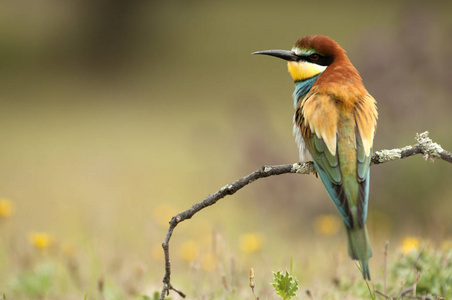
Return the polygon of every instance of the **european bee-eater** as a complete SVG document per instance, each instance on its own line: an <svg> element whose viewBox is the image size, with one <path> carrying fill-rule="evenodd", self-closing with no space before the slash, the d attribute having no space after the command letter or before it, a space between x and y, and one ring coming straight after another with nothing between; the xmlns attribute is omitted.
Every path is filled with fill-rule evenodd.
<svg viewBox="0 0 452 300"><path fill-rule="evenodd" d="M329 37L315 35L300 38L291 50L272 50L255 52L252 54L262 54L274 56L288 61L288 69L295 83L295 90L293 94L295 111L294 120L294 133L299 149L300 161L312 160L327 191L341 215L346 228L348 241L348 251L351 258L360 262L364 279L370 280L368 261L372 254L366 226L369 192L369 180L370 162L377 119L376 101L367 91L358 72L352 64L341 47Z"/></svg>

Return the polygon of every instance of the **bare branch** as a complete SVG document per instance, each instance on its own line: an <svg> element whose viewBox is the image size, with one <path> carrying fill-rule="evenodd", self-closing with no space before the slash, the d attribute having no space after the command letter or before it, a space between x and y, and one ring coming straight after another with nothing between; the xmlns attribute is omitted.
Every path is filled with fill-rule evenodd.
<svg viewBox="0 0 452 300"><path fill-rule="evenodd" d="M190 208L172 217L169 223L169 227L164 241L162 247L164 251L165 263L165 274L163 280L163 288L160 296L160 300L164 300L165 295L168 295L170 290L177 292L182 298L185 298L185 294L173 287L170 282L171 270L169 248L169 242L175 227L181 222L190 218L198 212L203 209L214 204L219 200L228 195L232 195L242 188L258 179L271 176L291 173L304 174L316 174L316 170L313 162L300 163L272 166L263 166L250 174L243 177L234 182L223 187L215 193L210 195L203 200L195 204ZM371 164L380 164L405 158L418 154L422 154L425 160L433 161L434 157L452 163L452 153L446 151L438 144L433 142L428 136L428 131L420 134L416 134L416 145L388 150L383 150L375 152L371 158Z"/></svg>
<svg viewBox="0 0 452 300"><path fill-rule="evenodd" d="M452 153L446 151L438 144L433 142L428 136L429 132L427 131L420 134L416 134L415 138L417 142L415 146L407 146L402 148L398 148L389 150L384 150L378 151L374 153L371 159L372 164L379 164L387 162L401 159L418 154L422 153L424 159L433 162L433 159L436 158L452 163Z"/></svg>

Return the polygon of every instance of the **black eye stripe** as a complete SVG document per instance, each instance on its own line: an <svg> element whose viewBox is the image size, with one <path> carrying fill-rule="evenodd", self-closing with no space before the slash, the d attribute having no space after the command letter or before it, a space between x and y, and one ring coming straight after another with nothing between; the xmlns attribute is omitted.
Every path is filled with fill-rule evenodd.
<svg viewBox="0 0 452 300"><path fill-rule="evenodd" d="M299 55L300 60L306 61L312 63L323 66L328 66L332 64L334 60L334 57L330 56L328 56L318 55L318 59L312 59L311 55Z"/></svg>

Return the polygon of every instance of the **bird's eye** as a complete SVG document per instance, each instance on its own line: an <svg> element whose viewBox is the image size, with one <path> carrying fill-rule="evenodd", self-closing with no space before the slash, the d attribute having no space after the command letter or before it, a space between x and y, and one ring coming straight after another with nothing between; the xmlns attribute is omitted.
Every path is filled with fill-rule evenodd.
<svg viewBox="0 0 452 300"><path fill-rule="evenodd" d="M313 61L315 61L319 59L321 57L317 54L311 54L310 56L309 54L309 59Z"/></svg>

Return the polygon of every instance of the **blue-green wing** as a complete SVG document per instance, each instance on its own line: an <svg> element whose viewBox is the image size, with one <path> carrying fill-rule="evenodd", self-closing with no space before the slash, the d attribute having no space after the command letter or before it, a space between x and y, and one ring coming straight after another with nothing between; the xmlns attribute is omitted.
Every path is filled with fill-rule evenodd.
<svg viewBox="0 0 452 300"><path fill-rule="evenodd" d="M358 215L361 217L359 221L361 226L366 223L367 216L369 192L370 172L370 168L371 156L366 156L361 136L357 127L356 131L357 165L357 174L359 185L359 194L358 198L359 200L358 211ZM372 148L370 152L372 154Z"/></svg>
<svg viewBox="0 0 452 300"><path fill-rule="evenodd" d="M306 145L310 152L319 175L330 196L341 215L344 221L348 227L353 227L353 222L348 203L342 184L342 177L338 157L330 153L325 143L322 139L311 133L310 135L306 136L305 141Z"/></svg>
<svg viewBox="0 0 452 300"><path fill-rule="evenodd" d="M348 138L342 137L341 144L342 150L338 148L339 138L336 133L335 145L328 147L324 139L313 132L308 124L304 119L304 102L298 107L295 117L295 121L300 130L302 136L307 148L310 152L319 175L330 196L341 215L346 225L353 229L355 225L350 206L357 207L357 214L353 213L360 226L364 225L366 221L369 189L369 177L370 155L366 157L365 148L358 127L351 119L349 124L342 124L341 129ZM351 151L356 151L353 160L357 170L352 173L342 174L341 167L341 159L347 159L345 155L349 146ZM355 142L349 143L350 139ZM345 170L351 170L346 167ZM350 164L347 160L346 164Z"/></svg>
<svg viewBox="0 0 452 300"><path fill-rule="evenodd" d="M326 144L323 139L318 137L306 124L301 105L297 110L295 116L295 123L300 127L300 131L306 146L311 154L314 163L318 173L328 193L341 215L346 225L350 227L353 225L353 222L346 196L342 184L342 178L339 161L338 157L330 152Z"/></svg>

